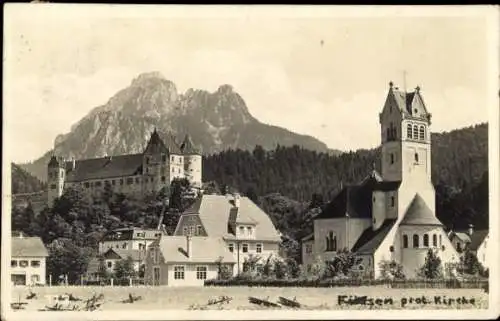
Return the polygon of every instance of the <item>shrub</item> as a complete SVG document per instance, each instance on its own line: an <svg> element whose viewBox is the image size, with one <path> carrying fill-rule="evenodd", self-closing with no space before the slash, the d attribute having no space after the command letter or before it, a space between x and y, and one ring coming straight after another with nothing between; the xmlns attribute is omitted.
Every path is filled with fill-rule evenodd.
<svg viewBox="0 0 500 321"><path fill-rule="evenodd" d="M379 266L381 274L381 278L384 279L389 280L400 279L405 279L405 276L403 272L403 266L395 261L393 260L384 260L380 262L379 261Z"/></svg>
<svg viewBox="0 0 500 321"><path fill-rule="evenodd" d="M443 270L441 260L435 251L431 249L429 249L426 256L424 265L420 269L417 274L419 277L429 279L438 279L443 277Z"/></svg>

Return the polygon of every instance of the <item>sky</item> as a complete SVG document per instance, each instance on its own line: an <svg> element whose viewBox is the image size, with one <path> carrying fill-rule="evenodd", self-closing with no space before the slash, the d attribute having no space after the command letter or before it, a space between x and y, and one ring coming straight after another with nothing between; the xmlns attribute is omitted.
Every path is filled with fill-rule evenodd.
<svg viewBox="0 0 500 321"><path fill-rule="evenodd" d="M346 10L333 7L317 8L305 7L292 9L268 7L211 9L191 7L125 7L77 5L6 5L4 22L4 129L8 152L13 162L33 161L51 148L57 135L67 133L74 124L92 109L105 103L118 91L128 86L134 77L144 72L157 71L176 84L180 93L192 88L214 91L222 84L230 84L244 99L252 115L262 122L283 127L298 133L314 136L334 149L347 150L376 147L380 142L378 116L386 98L389 80L410 91L418 85L429 110L433 115L432 131L447 131L487 121L492 94L498 97L497 76L491 77L498 54L492 51L491 15L484 10L418 9L370 10Z"/></svg>

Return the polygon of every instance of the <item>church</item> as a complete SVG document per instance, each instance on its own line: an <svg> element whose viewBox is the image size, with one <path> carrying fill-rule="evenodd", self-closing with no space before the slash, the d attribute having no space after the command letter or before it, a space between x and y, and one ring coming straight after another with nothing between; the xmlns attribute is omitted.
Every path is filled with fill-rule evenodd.
<svg viewBox="0 0 500 321"><path fill-rule="evenodd" d="M175 178L186 178L194 188L200 189L202 184L202 156L200 151L193 143L189 135L185 136L184 140L179 144L173 135L162 133L155 128L151 135L143 153L78 160L66 160L53 155L48 164L48 182L47 201L49 206L53 205L54 200L63 194L64 189L74 186L79 186L90 196L95 196L103 192L105 187L109 188L118 193L140 195L161 190L164 186L169 185Z"/></svg>
<svg viewBox="0 0 500 321"><path fill-rule="evenodd" d="M376 278L381 276L379 265L382 261L394 261L402 265L404 274L408 278L415 277L420 267L424 265L428 249L434 249L442 261L443 267L448 263L459 261L459 255L450 242L443 225L435 215L435 192L431 179L431 116L424 101L419 86L412 92L401 90L390 81L387 96L382 111L379 115L381 146L381 173L374 170L357 184L343 187L330 203L314 219L314 232L302 240L302 252L303 264L310 268L315 262L333 259L339 250L347 249L363 260L355 269L369 274Z"/></svg>

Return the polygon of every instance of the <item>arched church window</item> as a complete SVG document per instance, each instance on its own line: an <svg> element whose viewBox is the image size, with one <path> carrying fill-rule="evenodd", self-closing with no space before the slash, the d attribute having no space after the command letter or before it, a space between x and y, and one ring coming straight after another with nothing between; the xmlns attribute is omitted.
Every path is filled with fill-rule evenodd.
<svg viewBox="0 0 500 321"><path fill-rule="evenodd" d="M394 164L394 155L392 152L390 155L390 163L393 164Z"/></svg>
<svg viewBox="0 0 500 321"><path fill-rule="evenodd" d="M409 139L412 139L412 126L413 125L409 124L407 126L407 135Z"/></svg>
<svg viewBox="0 0 500 321"><path fill-rule="evenodd" d="M414 139L418 139L418 131L419 133L418 127L419 126L415 125L413 127L413 137Z"/></svg>
<svg viewBox="0 0 500 321"><path fill-rule="evenodd" d="M419 236L417 234L413 234L413 248L419 248Z"/></svg>
<svg viewBox="0 0 500 321"><path fill-rule="evenodd" d="M442 245L442 235L439 235L439 245Z"/></svg>
<svg viewBox="0 0 500 321"><path fill-rule="evenodd" d="M429 236L428 234L424 234L423 241L423 245L424 247L428 247L429 245Z"/></svg>
<svg viewBox="0 0 500 321"><path fill-rule="evenodd" d="M336 251L337 244L336 240L336 236L334 234L331 230L326 238L326 251Z"/></svg>
<svg viewBox="0 0 500 321"><path fill-rule="evenodd" d="M393 195L391 198L391 207L394 207L395 205L395 199Z"/></svg>
<svg viewBox="0 0 500 321"><path fill-rule="evenodd" d="M415 159L415 163L418 163L419 162L419 158L418 153L415 153L414 157Z"/></svg>
<svg viewBox="0 0 500 321"><path fill-rule="evenodd" d="M421 140L425 140L425 128L424 126L420 126L419 135L419 139Z"/></svg>
<svg viewBox="0 0 500 321"><path fill-rule="evenodd" d="M390 139L390 128L386 128L386 140L389 141Z"/></svg>
<svg viewBox="0 0 500 321"><path fill-rule="evenodd" d="M408 237L407 235L403 235L403 248L408 248Z"/></svg>
<svg viewBox="0 0 500 321"><path fill-rule="evenodd" d="M436 247L437 247L437 235L435 234L433 234L433 246Z"/></svg>

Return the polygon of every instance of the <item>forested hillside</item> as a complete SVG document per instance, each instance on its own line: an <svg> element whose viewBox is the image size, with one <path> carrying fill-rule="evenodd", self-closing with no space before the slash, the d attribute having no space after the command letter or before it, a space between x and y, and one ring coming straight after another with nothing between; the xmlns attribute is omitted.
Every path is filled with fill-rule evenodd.
<svg viewBox="0 0 500 321"><path fill-rule="evenodd" d="M28 193L39 192L45 188L45 184L40 181L40 180L29 173L23 169L19 166L11 162L11 186L12 188L11 193L14 194Z"/></svg>

